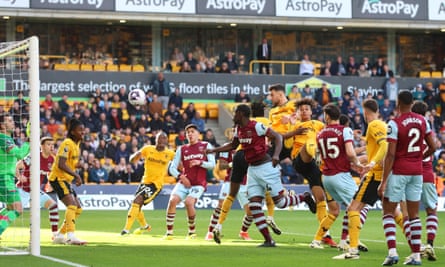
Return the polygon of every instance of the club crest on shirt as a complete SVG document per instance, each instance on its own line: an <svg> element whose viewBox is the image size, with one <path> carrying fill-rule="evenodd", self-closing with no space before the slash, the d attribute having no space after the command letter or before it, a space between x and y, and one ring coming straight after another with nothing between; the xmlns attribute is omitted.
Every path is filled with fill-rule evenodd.
<svg viewBox="0 0 445 267"><path fill-rule="evenodd" d="M387 128L387 133L388 135L392 133L392 128L389 124Z"/></svg>
<svg viewBox="0 0 445 267"><path fill-rule="evenodd" d="M246 136L252 137L251 136L253 135L251 130L247 130L249 131L246 131Z"/></svg>

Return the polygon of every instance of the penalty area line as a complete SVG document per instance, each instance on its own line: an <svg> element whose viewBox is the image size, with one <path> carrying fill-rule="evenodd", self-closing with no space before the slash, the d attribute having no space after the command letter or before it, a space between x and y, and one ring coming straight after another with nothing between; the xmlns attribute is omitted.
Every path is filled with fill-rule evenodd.
<svg viewBox="0 0 445 267"><path fill-rule="evenodd" d="M68 261L57 258L52 257L43 255L40 255L36 257L38 257L49 260L50 261L61 263L69 266L80 267L88 267L87 265L83 265L81 264Z"/></svg>

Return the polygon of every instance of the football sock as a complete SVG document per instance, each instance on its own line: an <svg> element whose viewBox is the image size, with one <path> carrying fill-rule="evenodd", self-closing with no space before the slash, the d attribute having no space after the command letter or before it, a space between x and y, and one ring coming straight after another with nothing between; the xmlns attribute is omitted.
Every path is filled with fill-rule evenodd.
<svg viewBox="0 0 445 267"><path fill-rule="evenodd" d="M75 222L77 206L73 205L68 205L67 208L65 215L65 222L64 224L66 228L66 232L74 232L75 230Z"/></svg>
<svg viewBox="0 0 445 267"><path fill-rule="evenodd" d="M146 227L148 224L145 217L144 212L141 210L140 209L137 217L137 219L141 227Z"/></svg>
<svg viewBox="0 0 445 267"><path fill-rule="evenodd" d="M318 241L321 241L326 232L330 229L331 225L335 222L336 218L337 217L332 214L328 213L328 214L321 222L318 229L314 239Z"/></svg>
<svg viewBox="0 0 445 267"><path fill-rule="evenodd" d="M189 231L187 232L191 233L195 233L195 217L197 216L193 215L192 216L188 216L188 225Z"/></svg>
<svg viewBox="0 0 445 267"><path fill-rule="evenodd" d="M362 228L364 224L366 222L367 216L369 209L369 205L365 205L360 211L360 221Z"/></svg>
<svg viewBox="0 0 445 267"><path fill-rule="evenodd" d="M396 227L394 217L392 214L385 214L387 215L383 215L383 227L386 240L387 246L389 250L393 249L393 251L396 247Z"/></svg>
<svg viewBox="0 0 445 267"><path fill-rule="evenodd" d="M217 207L218 208L215 208L211 216L209 226L208 228L208 232L212 232L219 220L219 217L221 213L221 208Z"/></svg>
<svg viewBox="0 0 445 267"><path fill-rule="evenodd" d="M223 224L227 217L228 213L230 210L232 206L234 199L235 198L229 195L224 200L222 205L221 210L218 221L219 224Z"/></svg>
<svg viewBox="0 0 445 267"><path fill-rule="evenodd" d="M58 207L56 202L54 202L53 205L52 205L48 207L49 213L49 220L52 232L54 233L58 232L59 216Z"/></svg>
<svg viewBox="0 0 445 267"><path fill-rule="evenodd" d="M263 236L266 242L271 242L272 240L270 233L268 229L264 212L262 210L262 206L261 202L249 202L249 208L251 212L254 219L254 221L258 229Z"/></svg>
<svg viewBox="0 0 445 267"><path fill-rule="evenodd" d="M358 248L360 229L361 229L360 214L358 211L347 211L348 215L349 223L348 229L350 238L350 247L353 248Z"/></svg>
<svg viewBox="0 0 445 267"><path fill-rule="evenodd" d="M343 215L342 227L341 240L346 240L349 234L349 222L348 213L345 213L344 217Z"/></svg>
<svg viewBox="0 0 445 267"><path fill-rule="evenodd" d="M174 221L175 219L176 213L167 213L166 218L167 233L168 233L172 234L173 232Z"/></svg>
<svg viewBox="0 0 445 267"><path fill-rule="evenodd" d="M244 215L242 224L241 231L246 232L247 232L252 223L254 218L252 217L254 216Z"/></svg>
<svg viewBox="0 0 445 267"><path fill-rule="evenodd" d="M317 220L318 220L320 224L322 220L327 216L328 216L327 209L327 202L323 200L323 201L318 202L317 205L316 212Z"/></svg>
<svg viewBox="0 0 445 267"><path fill-rule="evenodd" d="M426 227L427 239L427 243L433 246L433 243L435 239L438 225L438 218L436 213L435 212L433 213L427 214L426 221Z"/></svg>
<svg viewBox="0 0 445 267"><path fill-rule="evenodd" d="M20 216L20 213L14 210L8 210L1 215L0 216L0 235L2 234L11 223L15 221L16 218Z"/></svg>
<svg viewBox="0 0 445 267"><path fill-rule="evenodd" d="M421 239L422 227L421 222L419 218L415 218L415 219L410 220L410 242L411 248L413 253L420 253Z"/></svg>
<svg viewBox="0 0 445 267"><path fill-rule="evenodd" d="M268 216L269 216L273 217L275 212L275 205L271 195L269 191L267 191L265 195L265 201L266 203Z"/></svg>
<svg viewBox="0 0 445 267"><path fill-rule="evenodd" d="M130 231L129 230L131 229L134 222L138 217L140 210L140 205L133 202L127 214L126 225L125 223L124 230Z"/></svg>

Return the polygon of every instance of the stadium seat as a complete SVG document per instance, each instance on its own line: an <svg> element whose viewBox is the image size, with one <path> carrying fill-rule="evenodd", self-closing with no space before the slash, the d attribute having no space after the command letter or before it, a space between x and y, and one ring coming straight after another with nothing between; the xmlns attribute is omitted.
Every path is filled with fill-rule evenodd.
<svg viewBox="0 0 445 267"><path fill-rule="evenodd" d="M208 110L208 118L213 119L217 119L219 114L218 111L218 109L212 109Z"/></svg>
<svg viewBox="0 0 445 267"><path fill-rule="evenodd" d="M441 78L443 77L443 73L439 71L435 71L431 72L431 77L434 78Z"/></svg>
<svg viewBox="0 0 445 267"><path fill-rule="evenodd" d="M176 148L175 141L175 140L178 135L179 134L172 134L172 133L168 135L168 142L171 148Z"/></svg>
<svg viewBox="0 0 445 267"><path fill-rule="evenodd" d="M106 71L106 65L104 64L98 64L94 65L94 71Z"/></svg>
<svg viewBox="0 0 445 267"><path fill-rule="evenodd" d="M107 71L115 72L119 71L119 66L114 64L108 64L106 70L107 68Z"/></svg>
<svg viewBox="0 0 445 267"><path fill-rule="evenodd" d="M61 64L57 63L55 64L54 65L54 70L65 70L67 69L66 64Z"/></svg>
<svg viewBox="0 0 445 267"><path fill-rule="evenodd" d="M201 116L201 118L205 119L206 117L206 113L207 113L205 108L196 108L196 112L199 112Z"/></svg>
<svg viewBox="0 0 445 267"><path fill-rule="evenodd" d="M132 71L135 72L144 72L145 70L144 66L140 64L135 64L137 65L133 65Z"/></svg>
<svg viewBox="0 0 445 267"><path fill-rule="evenodd" d="M132 66L127 64L120 64L119 67L120 71L123 72L131 72L131 70Z"/></svg>
<svg viewBox="0 0 445 267"><path fill-rule="evenodd" d="M80 70L83 71L93 71L93 65L91 64L81 64L80 66Z"/></svg>
<svg viewBox="0 0 445 267"><path fill-rule="evenodd" d="M206 109L206 105L208 104L204 103L194 103L195 109Z"/></svg>
<svg viewBox="0 0 445 267"><path fill-rule="evenodd" d="M78 64L66 64L66 70L71 71L79 71L80 69L80 65Z"/></svg>
<svg viewBox="0 0 445 267"><path fill-rule="evenodd" d="M422 78L429 78L431 77L431 73L428 71L420 71L419 73L419 77Z"/></svg>

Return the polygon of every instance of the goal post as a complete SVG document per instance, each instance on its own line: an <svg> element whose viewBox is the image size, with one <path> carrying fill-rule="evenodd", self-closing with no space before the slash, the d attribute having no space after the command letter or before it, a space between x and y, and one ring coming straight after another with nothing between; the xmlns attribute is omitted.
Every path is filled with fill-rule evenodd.
<svg viewBox="0 0 445 267"><path fill-rule="evenodd" d="M25 100L29 101L29 108L23 116L27 118L30 123L29 139L31 160L30 171L30 177L35 177L30 182L30 197L29 222L23 222L22 228L28 228L14 231L20 233L27 233L27 236L18 238L8 236L0 240L0 255L7 255L28 254L40 256L40 148L40 111L39 106L40 92L39 69L39 42L38 37L33 36L24 40L0 43L0 100L5 112L12 108L14 100L17 98L19 92L23 93ZM26 126L22 121L19 122L15 121L16 127L19 124L23 131ZM22 240L10 244L8 239L15 240L13 239ZM9 227L16 229L21 227L13 224ZM17 118L23 118L21 115ZM8 233L8 227L5 232Z"/></svg>

